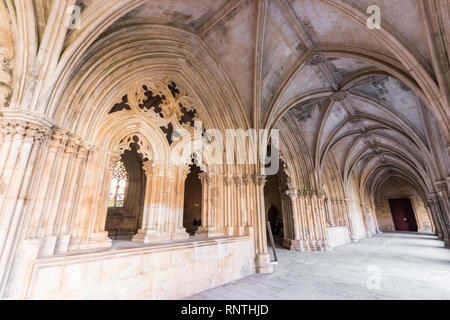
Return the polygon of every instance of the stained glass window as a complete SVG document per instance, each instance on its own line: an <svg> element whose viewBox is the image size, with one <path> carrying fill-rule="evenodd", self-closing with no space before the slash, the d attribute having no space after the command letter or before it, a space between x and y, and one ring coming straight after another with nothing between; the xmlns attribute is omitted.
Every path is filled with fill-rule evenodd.
<svg viewBox="0 0 450 320"><path fill-rule="evenodd" d="M119 161L116 166L113 172L113 177L111 183L111 187L109 195L108 203L108 207L123 207L124 203L125 194L127 183L127 172L124 165L122 161Z"/></svg>

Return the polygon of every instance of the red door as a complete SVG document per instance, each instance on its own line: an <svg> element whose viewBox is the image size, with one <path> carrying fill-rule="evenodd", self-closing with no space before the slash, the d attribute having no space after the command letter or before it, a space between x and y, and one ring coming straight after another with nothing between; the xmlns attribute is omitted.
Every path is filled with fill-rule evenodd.
<svg viewBox="0 0 450 320"><path fill-rule="evenodd" d="M390 199L389 202L391 210L396 231L410 231L417 232L418 228L414 213L410 199Z"/></svg>

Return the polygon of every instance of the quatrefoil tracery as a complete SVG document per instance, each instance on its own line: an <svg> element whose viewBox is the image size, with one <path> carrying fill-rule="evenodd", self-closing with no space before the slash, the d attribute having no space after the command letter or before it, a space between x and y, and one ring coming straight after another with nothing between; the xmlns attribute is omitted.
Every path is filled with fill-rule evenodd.
<svg viewBox="0 0 450 320"><path fill-rule="evenodd" d="M166 78L147 81L143 84L141 83L132 85L125 96L111 109L110 114L115 112L128 111L143 112L153 120L161 127L167 127L171 122L174 127L193 128L198 112L194 107L195 103L193 99L186 94L186 90L175 83L176 82Z"/></svg>

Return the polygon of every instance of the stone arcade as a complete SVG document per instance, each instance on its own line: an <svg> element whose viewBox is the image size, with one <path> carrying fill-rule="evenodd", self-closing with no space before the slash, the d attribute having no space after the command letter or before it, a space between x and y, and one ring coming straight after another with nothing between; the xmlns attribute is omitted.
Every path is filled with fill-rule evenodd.
<svg viewBox="0 0 450 320"><path fill-rule="evenodd" d="M353 1L349 0L3 0L0 7L0 299L149 299L182 298L252 274L277 272L269 255L266 228L269 219L284 248L299 252L324 251L381 233L405 230L434 234L450 248L450 140L449 1L443 0ZM381 29L368 29L366 8L377 3L381 9ZM233 131L251 133L220 144L220 136ZM277 164L280 169L273 173L267 167ZM250 157L238 158L246 151Z"/></svg>

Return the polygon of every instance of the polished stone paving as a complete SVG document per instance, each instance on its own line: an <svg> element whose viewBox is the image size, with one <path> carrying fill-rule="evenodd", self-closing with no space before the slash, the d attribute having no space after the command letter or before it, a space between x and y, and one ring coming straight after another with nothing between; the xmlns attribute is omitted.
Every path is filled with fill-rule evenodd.
<svg viewBox="0 0 450 320"><path fill-rule="evenodd" d="M385 233L337 248L328 252L293 252L279 248L277 251L279 262L275 267L275 273L268 275L255 275L185 298L192 300L277 300L283 299L304 300L393 299L443 299L450 300L450 249L445 249L442 242L432 235L412 233Z"/></svg>

